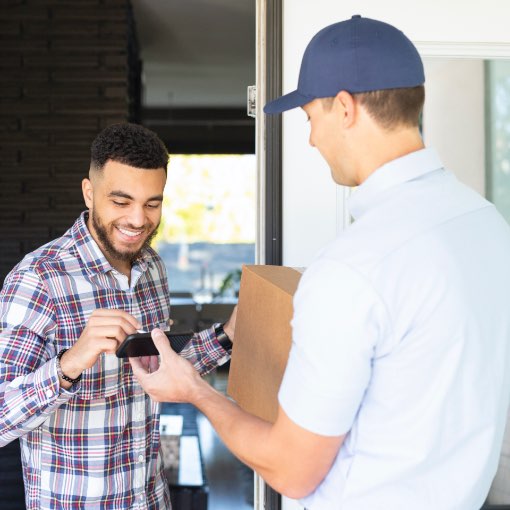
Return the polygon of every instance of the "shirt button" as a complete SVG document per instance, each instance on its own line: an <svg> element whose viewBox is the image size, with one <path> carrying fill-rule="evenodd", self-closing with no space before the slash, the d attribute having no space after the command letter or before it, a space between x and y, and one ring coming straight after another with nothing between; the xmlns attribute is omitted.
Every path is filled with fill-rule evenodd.
<svg viewBox="0 0 510 510"><path fill-rule="evenodd" d="M145 460L143 455L140 454L138 458L139 462L143 462ZM142 496L141 496L142 498L144 497Z"/></svg>
<svg viewBox="0 0 510 510"><path fill-rule="evenodd" d="M47 398L51 398L53 395L53 391L49 389L48 388L45 392L45 393L47 397Z"/></svg>

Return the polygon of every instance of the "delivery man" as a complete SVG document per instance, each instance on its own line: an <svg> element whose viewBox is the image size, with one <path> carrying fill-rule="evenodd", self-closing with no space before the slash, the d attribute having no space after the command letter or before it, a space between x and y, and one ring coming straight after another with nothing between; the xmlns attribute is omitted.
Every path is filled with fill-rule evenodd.
<svg viewBox="0 0 510 510"><path fill-rule="evenodd" d="M484 502L497 467L510 394L510 320L508 309L510 289L510 229L493 205L462 184L444 167L434 149L424 147L418 126L424 100L424 74L421 58L410 40L397 28L376 20L355 16L327 27L315 35L304 52L297 90L266 104L265 111L272 114L301 106L311 123L310 142L328 162L335 183L358 187L348 204L355 222L315 258L302 277L294 300L293 343L279 394L279 415L274 425L253 417L206 384L188 362L172 353L163 334L157 330L152 333L161 355L159 370L153 358L152 374L143 360L131 359L136 377L154 400L189 401L198 407L210 420L228 447L276 490L303 503L309 510L410 510L478 510Z"/></svg>

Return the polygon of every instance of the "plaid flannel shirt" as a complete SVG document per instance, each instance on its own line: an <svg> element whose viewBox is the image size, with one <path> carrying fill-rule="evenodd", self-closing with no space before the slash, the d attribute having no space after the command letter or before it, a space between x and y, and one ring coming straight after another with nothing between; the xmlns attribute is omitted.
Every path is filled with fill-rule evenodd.
<svg viewBox="0 0 510 510"><path fill-rule="evenodd" d="M170 314L169 290L164 265L153 249L147 249L133 266L130 286L126 276L119 273L109 264L88 231L86 224L87 213L83 213L64 235L26 256L9 274L0 295L0 447L20 437L27 509L157 509L170 508L170 501L159 449L159 422L160 404L151 401L133 377L129 362L112 355L102 355L93 367L83 372L82 379L68 391L60 387L56 367L56 355L61 349L71 347L80 336L93 310L99 308L122 309L136 317L146 332L157 326L168 329ZM229 358L218 342L212 328L198 333L182 353L203 374Z"/></svg>

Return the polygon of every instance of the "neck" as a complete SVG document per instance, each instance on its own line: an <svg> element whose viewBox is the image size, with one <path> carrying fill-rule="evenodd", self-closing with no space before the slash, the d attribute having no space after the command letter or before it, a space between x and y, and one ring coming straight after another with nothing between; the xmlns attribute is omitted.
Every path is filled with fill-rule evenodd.
<svg viewBox="0 0 510 510"><path fill-rule="evenodd" d="M358 160L357 184L362 184L372 173L385 164L396 159L416 151L424 148L423 140L417 128L404 128L393 131L378 131L367 136L366 139L370 141L364 145L364 149Z"/></svg>

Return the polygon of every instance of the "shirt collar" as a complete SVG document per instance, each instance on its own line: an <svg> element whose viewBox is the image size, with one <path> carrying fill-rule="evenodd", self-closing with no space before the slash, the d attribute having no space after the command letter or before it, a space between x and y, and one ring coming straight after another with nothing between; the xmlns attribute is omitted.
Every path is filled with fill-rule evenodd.
<svg viewBox="0 0 510 510"><path fill-rule="evenodd" d="M95 240L90 233L87 224L89 212L84 210L80 215L72 227L72 235L77 252L88 271L94 273L106 273L114 269L108 261ZM146 259L148 254L145 249L133 265L133 268L137 267L140 272L145 272L148 266Z"/></svg>
<svg viewBox="0 0 510 510"><path fill-rule="evenodd" d="M391 161L376 169L356 190L350 198L348 204L351 215L356 219L365 213L376 201L376 196L389 189L403 183L420 177L444 167L436 151L431 148L426 148L411 153Z"/></svg>

